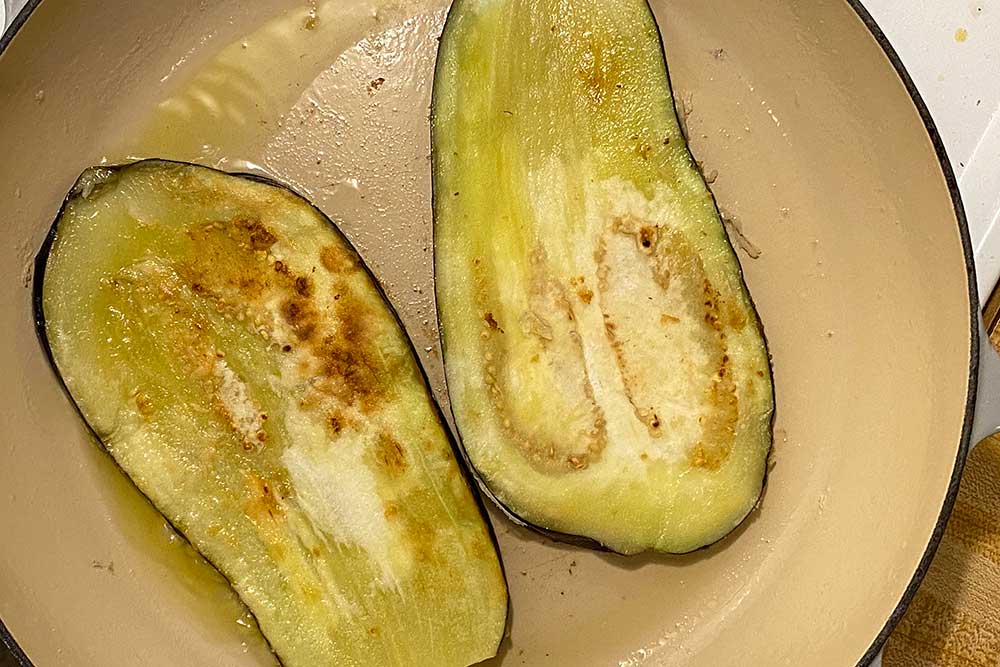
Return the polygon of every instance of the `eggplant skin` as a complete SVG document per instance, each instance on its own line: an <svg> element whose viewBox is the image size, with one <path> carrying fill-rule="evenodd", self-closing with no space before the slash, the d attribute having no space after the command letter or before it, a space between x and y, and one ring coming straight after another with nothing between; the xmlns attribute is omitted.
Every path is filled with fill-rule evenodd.
<svg viewBox="0 0 1000 667"><path fill-rule="evenodd" d="M270 180L159 159L86 170L70 191L35 263L35 313L40 339L75 408L122 470L162 513L231 583L253 614L278 660L286 665L468 665L494 656L505 632L508 608L506 584L491 527L463 469L403 327L368 268L332 222L302 197Z"/></svg>
<svg viewBox="0 0 1000 667"><path fill-rule="evenodd" d="M488 495L516 521L554 537L629 554L650 550L682 554L710 545L733 531L756 507L764 487L772 437L775 390L764 331L713 198L689 150L677 118L658 27L646 0L456 0L450 10L439 48L431 112L434 197L435 285L449 395L465 456Z"/></svg>

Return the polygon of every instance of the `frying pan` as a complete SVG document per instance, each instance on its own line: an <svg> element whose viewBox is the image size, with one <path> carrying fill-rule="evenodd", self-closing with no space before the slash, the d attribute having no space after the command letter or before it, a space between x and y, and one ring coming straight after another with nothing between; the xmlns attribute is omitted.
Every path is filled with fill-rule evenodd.
<svg viewBox="0 0 1000 667"><path fill-rule="evenodd" d="M980 353L979 311L968 232L953 175L936 131L908 76L870 17L852 0L654 0L677 95L683 101L690 139L723 208L740 222L747 241L740 255L773 353L777 398L774 463L762 505L733 535L707 549L685 556L614 556L550 542L493 515L512 594L512 630L496 665L847 665L871 663L929 565L954 499L967 449L1000 422L999 392L976 388L1000 385L997 359ZM31 262L68 186L86 165L154 155L243 171L261 169L305 194L341 225L380 278L418 347L438 398L446 408L433 306L427 114L434 57L445 0L387 0L159 2L51 0L31 3L0 44L0 182L5 240L0 246L0 321L6 336L0 354L0 594L1 635L24 664L49 665L268 665L274 661L220 578L183 543L86 435L41 353L31 319Z"/></svg>

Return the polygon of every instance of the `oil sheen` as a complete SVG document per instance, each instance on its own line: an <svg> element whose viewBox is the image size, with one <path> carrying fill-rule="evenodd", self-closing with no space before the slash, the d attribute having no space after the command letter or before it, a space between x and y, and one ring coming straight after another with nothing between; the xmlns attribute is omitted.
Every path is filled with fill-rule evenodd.
<svg viewBox="0 0 1000 667"><path fill-rule="evenodd" d="M438 360L432 289L420 284L430 277L430 227L421 223L430 210L428 169L412 169L412 163L428 164L426 124L396 122L429 105L434 58L446 8L420 2L421 13L415 13L413 0L379 1L372 3L297 3L231 43L220 45L207 38L173 65L160 79L160 95L103 160L111 164L149 157L176 159L232 171L265 173L297 189L333 218L362 252L397 306L424 362ZM105 487L111 512L125 536L171 571L199 624L214 635L236 637L256 665L275 662L252 617L223 578L147 502L95 442L93 468ZM428 368L434 392L441 398L442 376L438 362ZM387 242L401 235L417 241L405 244ZM399 154L406 154L406 163L397 162Z"/></svg>

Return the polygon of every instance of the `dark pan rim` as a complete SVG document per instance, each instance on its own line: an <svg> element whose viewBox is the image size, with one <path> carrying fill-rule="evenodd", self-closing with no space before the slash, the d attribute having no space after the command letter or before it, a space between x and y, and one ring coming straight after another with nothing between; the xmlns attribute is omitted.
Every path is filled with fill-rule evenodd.
<svg viewBox="0 0 1000 667"><path fill-rule="evenodd" d="M927 573L942 538L959 490L962 473L969 453L972 427L977 398L979 366L979 345L980 303L978 295L973 250L965 210L956 178L945 147L931 114L916 86L897 53L875 20L859 0L846 0L878 44L898 75L920 116L938 159L942 174L949 190L961 240L967 274L970 320L970 347L969 380L963 427L954 465L940 513L930 539L914 573L901 598L881 630L857 664L858 667L866 667L876 659L888 638L900 621Z"/></svg>
<svg viewBox="0 0 1000 667"><path fill-rule="evenodd" d="M970 347L969 380L963 426L955 462L943 504L930 539L916 569L901 598L884 625L858 663L857 667L866 667L877 657L886 641L901 619L927 572L943 536L946 525L958 493L961 477L969 451L973 419L976 403L979 363L979 303L973 253L966 214L955 175L939 132L923 99L897 53L870 13L864 8L859 0L845 0L868 30L897 73L922 121L933 147L950 194L962 244L967 276L970 314ZM6 50L13 38L42 0L29 0L0 38L0 56ZM33 667L31 663L0 618L0 641L10 652L20 667Z"/></svg>

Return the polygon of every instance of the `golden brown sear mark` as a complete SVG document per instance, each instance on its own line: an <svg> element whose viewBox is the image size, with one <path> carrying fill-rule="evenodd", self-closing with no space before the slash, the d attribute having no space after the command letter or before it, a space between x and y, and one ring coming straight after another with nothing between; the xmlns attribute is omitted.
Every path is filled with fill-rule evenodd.
<svg viewBox="0 0 1000 667"><path fill-rule="evenodd" d="M334 411L327 416L326 425L331 433L334 435L339 435L348 424L347 419L340 411Z"/></svg>
<svg viewBox="0 0 1000 667"><path fill-rule="evenodd" d="M138 412L142 417L147 418L153 414L154 410L153 403L149 396L146 392L140 390L135 393L134 399Z"/></svg>
<svg viewBox="0 0 1000 667"><path fill-rule="evenodd" d="M345 248L339 248L331 245L320 248L320 263L322 267L332 274L347 274L355 271L358 267L358 262L356 256L351 252Z"/></svg>
<svg viewBox="0 0 1000 667"><path fill-rule="evenodd" d="M295 292L300 296L306 298L310 297L312 294L312 284L309 278L305 276L297 276L294 280L294 284Z"/></svg>
<svg viewBox="0 0 1000 667"><path fill-rule="evenodd" d="M643 251L647 251L651 253L656 237L657 227L650 225L643 225L639 230L637 237L637 241L640 247Z"/></svg>
<svg viewBox="0 0 1000 667"><path fill-rule="evenodd" d="M406 453L402 445L388 433L383 432L378 435L375 448L374 456L379 469L386 473L390 478L397 478L407 471L408 465Z"/></svg>
<svg viewBox="0 0 1000 667"><path fill-rule="evenodd" d="M732 449L738 417L738 401L728 353L727 326L738 329L745 325L746 318L737 305L728 302L712 284L699 255L680 233L667 227L661 227L629 215L611 220L611 232L634 237L640 253L648 258L653 279L665 292L673 286L682 291L684 304L701 304L688 316L699 317L707 330L700 338L714 373L705 392L706 412L700 416L701 439L688 450L688 460L692 466L715 470L727 459ZM605 310L604 315L606 337L614 352L626 396L631 404L635 415L654 437L662 434L661 420L653 408L642 406L636 398L636 391L624 344L613 318ZM598 264L599 290L607 290L613 268L606 261L606 242L601 238L594 255ZM679 323L682 319L663 312L659 321L664 325Z"/></svg>
<svg viewBox="0 0 1000 667"><path fill-rule="evenodd" d="M702 288L704 299L703 303L705 312L704 315L704 321L713 329L723 337L725 336L723 329L723 324L721 321L719 303L720 299L719 294L706 276L703 280L703 288Z"/></svg>
<svg viewBox="0 0 1000 667"><path fill-rule="evenodd" d="M312 339L317 329L318 323L318 314L310 300L299 296L293 296L282 303L280 308L281 316L291 328L293 333L300 342L306 342Z"/></svg>
<svg viewBox="0 0 1000 667"><path fill-rule="evenodd" d="M308 354L299 373L312 384L310 394L301 402L304 409L318 406L331 399L341 406L355 406L368 415L385 403L389 388L388 379L395 375L393 365L399 362L393 357L387 357L379 351L375 340L374 315L369 306L352 294L344 283L334 286L343 297L333 302L333 327L322 331L318 324L308 337L302 341ZM337 421L341 427L346 424Z"/></svg>
<svg viewBox="0 0 1000 667"><path fill-rule="evenodd" d="M405 537L406 543L412 550L415 560L421 563L429 564L438 561L441 557L435 548L437 530L434 524L408 515L404 524Z"/></svg>
<svg viewBox="0 0 1000 667"><path fill-rule="evenodd" d="M633 150L635 154L643 160L648 161L650 154L652 150L652 146L647 142L641 141L637 141ZM638 137L634 138L638 140Z"/></svg>
<svg viewBox="0 0 1000 667"><path fill-rule="evenodd" d="M580 300L589 305L593 299L594 293L587 285L583 275L570 278L570 284L574 289Z"/></svg>
<svg viewBox="0 0 1000 667"><path fill-rule="evenodd" d="M238 218L228 222L214 222L192 228L188 233L198 250L180 271L197 295L213 301L219 311L228 317L243 318L242 312L278 297L278 315L291 332L294 340L277 342L284 353L301 352L297 368L303 380L310 383L309 395L299 401L303 406L328 411L338 406L355 406L368 414L382 404L387 386L382 378L391 373L386 359L377 349L373 330L374 314L361 297L356 296L347 278L361 268L357 256L343 244L331 243L319 249L319 264L334 276L333 291L328 294L319 294L317 280L310 272L297 274L286 260L269 257L268 252L278 241L277 235L258 219ZM327 423L328 428L335 433L346 425ZM330 398L338 405L329 405Z"/></svg>
<svg viewBox="0 0 1000 667"><path fill-rule="evenodd" d="M321 344L313 349L313 353L321 365L320 372L332 382L333 393L343 404L359 406L363 412L370 413L384 402L387 389L386 381L392 374L383 357L375 346L373 323L373 314L368 306L352 295L336 301L335 309L337 329L324 336ZM345 287L340 291L344 294L350 294Z"/></svg>
<svg viewBox="0 0 1000 667"><path fill-rule="evenodd" d="M730 358L724 354L718 371L713 377L709 386L706 390L706 399L712 409L700 419L702 430L702 439L688 453L688 459L692 466L714 470L718 469L728 457L732 449L738 418L738 403L735 384L730 371Z"/></svg>
<svg viewBox="0 0 1000 667"><path fill-rule="evenodd" d="M620 90L623 84L619 83L621 66L621 62L614 47L608 49L599 35L589 35L585 46L578 59L576 67L577 76L583 87L586 102L593 107L602 107L609 101L616 90Z"/></svg>
<svg viewBox="0 0 1000 667"><path fill-rule="evenodd" d="M247 235L250 246L253 250L267 250L276 243L277 237L265 226L259 220L242 218L234 221L234 225L237 229L242 231Z"/></svg>
<svg viewBox="0 0 1000 667"><path fill-rule="evenodd" d="M246 472L247 499L244 509L248 517L256 521L270 520L275 521L284 520L285 512L280 501L278 491L275 487L274 483L253 472Z"/></svg>
<svg viewBox="0 0 1000 667"><path fill-rule="evenodd" d="M186 229L186 234L193 242L193 250L188 257L188 262L176 268L197 295L213 300L225 312L231 314L247 303L258 300L273 287L272 278L264 263L268 250L277 242L277 238L259 219L237 218L229 221L216 221Z"/></svg>

